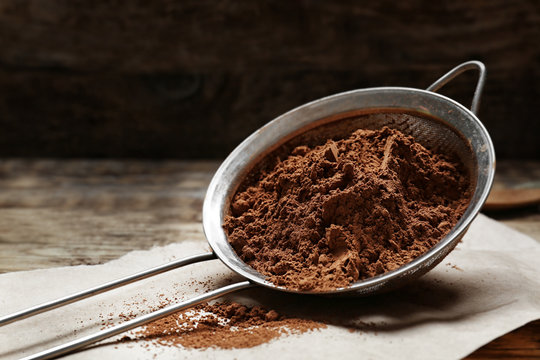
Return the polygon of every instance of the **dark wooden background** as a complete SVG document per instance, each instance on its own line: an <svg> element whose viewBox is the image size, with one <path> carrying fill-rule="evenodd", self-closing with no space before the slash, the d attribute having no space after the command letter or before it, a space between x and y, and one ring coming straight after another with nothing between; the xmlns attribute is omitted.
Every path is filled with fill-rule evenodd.
<svg viewBox="0 0 540 360"><path fill-rule="evenodd" d="M463 61L476 59L486 62L488 78L479 116L491 133L499 158L540 158L540 121L538 114L540 87L540 0L350 1L164 1L2 0L0 6L0 157L73 157L222 158L248 134L274 117L305 102L337 92L372 86L394 85L424 88L449 69ZM469 105L476 74L469 74L444 90L446 94Z"/></svg>

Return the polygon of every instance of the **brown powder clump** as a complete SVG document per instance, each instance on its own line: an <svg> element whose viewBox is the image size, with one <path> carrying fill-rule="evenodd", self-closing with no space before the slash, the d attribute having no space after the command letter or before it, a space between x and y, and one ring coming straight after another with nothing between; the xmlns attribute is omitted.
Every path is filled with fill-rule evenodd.
<svg viewBox="0 0 540 360"><path fill-rule="evenodd" d="M339 139L328 140L324 144L315 146L299 145L280 157L267 156L265 166L254 168L232 199L230 213L225 219L224 228L233 247L243 261L270 279L274 284L304 291L325 291L347 286L356 281L394 270L424 253L446 235L464 213L471 195L469 178L460 162L427 149L410 137L398 131L386 127L380 130L357 130Z"/></svg>
<svg viewBox="0 0 540 360"><path fill-rule="evenodd" d="M137 340L150 340L157 344L165 346L181 346L186 348L203 349L214 347L225 349L254 347L287 334L300 334L308 331L326 327L326 325L315 321L283 316L272 310L267 310L260 306L248 307L234 302L229 303L205 304L180 312L152 322L134 333Z"/></svg>

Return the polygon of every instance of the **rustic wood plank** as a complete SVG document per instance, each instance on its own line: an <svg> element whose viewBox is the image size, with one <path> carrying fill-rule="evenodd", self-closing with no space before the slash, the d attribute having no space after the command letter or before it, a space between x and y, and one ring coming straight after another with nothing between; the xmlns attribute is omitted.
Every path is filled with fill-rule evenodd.
<svg viewBox="0 0 540 360"><path fill-rule="evenodd" d="M206 187L217 166L218 162L152 162L82 161L61 162L53 161L14 161L0 161L0 272L34 269L57 266L103 263L136 249L147 249L191 238L203 238L200 213Z"/></svg>
<svg viewBox="0 0 540 360"><path fill-rule="evenodd" d="M191 237L202 238L201 217L202 202L207 185L218 165L218 161L194 162L160 161L95 161L83 160L65 161L43 160L5 160L0 162L0 272L42 268L52 266L101 263L118 257L131 250L138 249L147 249L155 245L162 245ZM493 212L487 214L539 240L540 240L540 215L537 210L529 208L515 211ZM495 188L516 186L516 179L527 184L527 178L534 179L540 166L538 162L503 162L498 165Z"/></svg>
<svg viewBox="0 0 540 360"><path fill-rule="evenodd" d="M491 342L464 359L473 360L506 359L540 359L540 319L529 323L509 333L502 336Z"/></svg>
<svg viewBox="0 0 540 360"><path fill-rule="evenodd" d="M221 158L251 132L276 116L308 101L338 92L365 87L391 85L425 88L439 76L461 62L475 58L487 64L488 76L480 114L494 140L499 157L539 158L540 146L536 134L540 133L536 107L540 78L540 3L534 0L496 1L446 0L431 4L419 0L364 2L345 1L333 2L308 1L277 3L269 1L245 2L221 1L202 1L102 2L98 5L80 1L5 0L0 5L0 126L7 136L0 137L0 152L3 156L181 158ZM455 81L443 92L465 104L470 104L474 74Z"/></svg>
<svg viewBox="0 0 540 360"><path fill-rule="evenodd" d="M276 3L272 1L245 2L225 1L220 2L191 0L179 2L167 0L148 2L104 2L90 5L83 1L66 0L50 2L31 0L4 0L0 9L1 63L12 68L50 68L83 71L165 72L186 69L203 71L218 68L232 71L286 66L297 70L319 68L357 69L364 66L371 71L386 70L391 62L403 69L427 69L441 71L462 60L466 53L492 57L491 65L495 70L514 69L537 61L538 17L540 5L535 0L521 0L510 3L503 0L487 1L447 0L429 4L422 0L365 2L347 1L327 2L309 1Z"/></svg>
<svg viewBox="0 0 540 360"><path fill-rule="evenodd" d="M2 160L0 164L0 273L51 267L103 263L136 249L146 249L187 239L203 238L200 216L205 190L219 162L213 161L182 162L178 161L110 161ZM540 321L535 321L499 338L475 352L467 359L518 358L538 358L540 354ZM536 173L540 168L540 162L503 162L498 165L496 187L509 187L535 180ZM494 213L490 215L540 241L540 216L536 207L514 212Z"/></svg>

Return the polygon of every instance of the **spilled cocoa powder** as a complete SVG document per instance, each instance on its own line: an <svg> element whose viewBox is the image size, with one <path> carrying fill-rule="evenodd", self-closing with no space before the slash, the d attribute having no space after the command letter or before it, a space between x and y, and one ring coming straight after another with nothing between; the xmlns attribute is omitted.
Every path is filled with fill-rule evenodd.
<svg viewBox="0 0 540 360"><path fill-rule="evenodd" d="M234 249L243 261L267 277L274 284L296 290L325 291L347 286L360 279L364 279L396 269L426 252L448 233L464 213L471 196L471 184L464 165L456 159L427 149L412 138L396 130L386 127L380 130L357 130L342 137L330 139L320 145L300 144L286 151L276 152L266 158L248 174L231 201L230 213L225 218L223 226Z"/></svg>
<svg viewBox="0 0 540 360"><path fill-rule="evenodd" d="M134 338L126 337L120 341L133 341L148 340L157 345L193 349L217 348L226 349L254 347L285 335L302 333L326 327L323 323L314 321L280 315L275 310L268 310L259 306L249 307L236 303L227 303L205 304L173 314L150 323L133 333Z"/></svg>

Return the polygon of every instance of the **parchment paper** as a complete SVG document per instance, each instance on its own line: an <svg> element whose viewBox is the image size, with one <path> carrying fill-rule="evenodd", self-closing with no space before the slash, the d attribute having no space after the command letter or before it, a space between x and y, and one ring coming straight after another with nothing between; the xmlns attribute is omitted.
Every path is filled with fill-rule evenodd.
<svg viewBox="0 0 540 360"><path fill-rule="evenodd" d="M327 328L299 335L286 336L253 348L229 350L214 349L192 350L151 345L147 348L138 342L116 343L111 338L98 346L67 356L71 359L150 359L156 356L161 359L205 358L244 359L262 359L279 355L280 359L306 358L383 359L407 358L412 359L454 359L461 358L497 337L540 317L540 246L538 242L480 214L462 242L444 261L424 277L400 290L387 294L364 298L326 298L291 295L264 289L246 290L233 298L247 304L257 303L293 316L318 319L324 317L332 323ZM14 323L0 327L0 359L19 358L98 330L103 320L120 322L119 313L128 311L143 312L166 298L186 299L193 295L240 279L218 261L214 260L189 266ZM0 314L6 314L175 259L209 250L205 242L187 241L146 251L134 251L117 260L98 266L78 266L4 274L0 276Z"/></svg>

